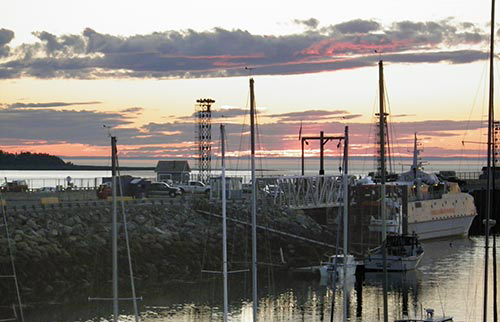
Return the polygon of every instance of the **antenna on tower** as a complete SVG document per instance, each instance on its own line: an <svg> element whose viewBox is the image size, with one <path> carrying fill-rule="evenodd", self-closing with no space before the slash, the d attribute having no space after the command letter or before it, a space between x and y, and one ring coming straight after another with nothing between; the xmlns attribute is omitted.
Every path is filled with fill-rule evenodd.
<svg viewBox="0 0 500 322"><path fill-rule="evenodd" d="M206 99L198 99L195 108L196 109L197 123L195 129L195 139L198 143L198 171L199 169L198 179L204 183L208 182L211 172L211 105L216 101L212 99L208 98Z"/></svg>

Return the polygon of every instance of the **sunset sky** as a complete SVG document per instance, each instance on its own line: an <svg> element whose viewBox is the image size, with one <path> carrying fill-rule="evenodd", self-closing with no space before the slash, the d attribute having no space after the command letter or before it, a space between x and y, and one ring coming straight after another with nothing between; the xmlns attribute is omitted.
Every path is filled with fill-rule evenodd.
<svg viewBox="0 0 500 322"><path fill-rule="evenodd" d="M378 108L378 60L383 58L395 153L408 154L414 132L418 132L425 148L426 155L438 157L478 156L485 145L461 144L463 140L484 142L487 98L487 66L490 8L490 0L423 0L415 2L396 0L366 1L192 1L94 1L77 2L64 0L26 1L4 1L0 19L0 149L12 152L26 151L50 153L64 157L100 157L109 155L107 124L118 138L121 156L143 158L192 157L194 152L194 111L196 98L214 98L213 139L218 140L218 123L226 122L231 154L248 148L248 125L249 71L244 67L252 67L259 115L260 154L267 156L300 156L299 127L303 124L303 135L318 135L321 129L327 134L341 134L345 125L350 125L351 155L372 155L374 139L374 114ZM307 155L317 154L317 147L312 143ZM337 153L333 144L328 153Z"/></svg>

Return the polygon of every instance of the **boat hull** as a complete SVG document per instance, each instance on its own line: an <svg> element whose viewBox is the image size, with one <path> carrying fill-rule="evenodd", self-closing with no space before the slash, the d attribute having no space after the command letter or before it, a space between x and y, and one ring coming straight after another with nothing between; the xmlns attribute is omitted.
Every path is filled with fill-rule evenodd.
<svg viewBox="0 0 500 322"><path fill-rule="evenodd" d="M475 216L467 216L419 222L408 223L408 232L417 234L420 240L423 240L452 237L463 237L468 235L469 229Z"/></svg>
<svg viewBox="0 0 500 322"><path fill-rule="evenodd" d="M419 263L422 257L422 254L414 256L407 257L391 256L387 256L387 271L404 271L415 270ZM365 258L364 264L365 270L372 271L379 271L383 270L383 260L382 256L378 254L374 254Z"/></svg>

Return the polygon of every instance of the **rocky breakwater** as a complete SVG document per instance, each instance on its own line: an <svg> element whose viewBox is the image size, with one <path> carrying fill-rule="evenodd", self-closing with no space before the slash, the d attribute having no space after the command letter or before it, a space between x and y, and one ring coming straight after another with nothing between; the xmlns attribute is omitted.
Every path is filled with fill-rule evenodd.
<svg viewBox="0 0 500 322"><path fill-rule="evenodd" d="M79 293L82 297L110 295L101 293L110 288L111 270L111 207L95 207L90 208L56 209L34 211L10 212L7 216L19 282L23 296L32 302L41 301L65 301L67 294ZM201 270L221 270L222 231L219 206L201 198L184 203L173 203L139 204L126 206L127 223L135 277L139 287L145 288L175 281L189 281L205 277ZM258 229L258 245L259 262L270 264L263 267L266 271L286 268L290 266L319 262L331 248L315 244L289 236L264 229ZM332 243L332 234L300 211L285 210L267 206L259 209L258 224L288 233ZM229 205L228 217L235 220L228 220L228 246L230 269L250 268L251 258L251 239L249 205L244 202ZM120 282L123 286L128 284L127 273L128 266L122 224L120 229L119 252ZM4 232L0 237L0 275L10 271L7 242ZM0 280L0 293L7 294L10 286ZM123 215L119 212L120 221Z"/></svg>

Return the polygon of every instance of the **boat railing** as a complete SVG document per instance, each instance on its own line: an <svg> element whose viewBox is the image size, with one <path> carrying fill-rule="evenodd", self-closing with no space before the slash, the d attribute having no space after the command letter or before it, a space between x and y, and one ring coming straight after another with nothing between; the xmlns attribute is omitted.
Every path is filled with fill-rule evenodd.
<svg viewBox="0 0 500 322"><path fill-rule="evenodd" d="M444 191L440 190L438 191L431 191L423 192L419 195L414 194L416 193L411 192L409 196L408 195L408 200L411 201L429 200L440 199L444 193Z"/></svg>
<svg viewBox="0 0 500 322"><path fill-rule="evenodd" d="M474 171L476 172L456 172L456 176L458 179L465 180L478 180L483 172L479 171Z"/></svg>

